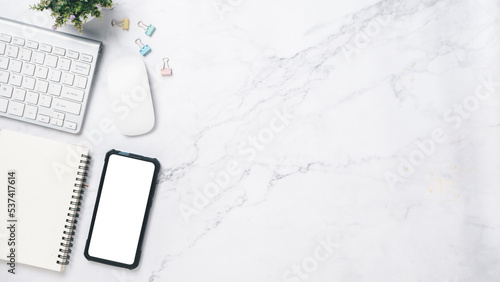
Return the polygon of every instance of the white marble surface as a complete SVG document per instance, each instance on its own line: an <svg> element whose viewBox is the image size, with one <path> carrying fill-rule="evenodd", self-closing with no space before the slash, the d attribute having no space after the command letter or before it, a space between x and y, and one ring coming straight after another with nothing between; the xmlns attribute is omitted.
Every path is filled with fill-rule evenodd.
<svg viewBox="0 0 500 282"><path fill-rule="evenodd" d="M118 1L113 11L105 11L104 22L94 21L85 26L84 35L104 41L105 47L82 134L75 136L1 118L0 127L75 143L86 142L92 146L93 163L70 265L62 274L20 265L14 277L1 270L0 281L311 281L399 281L452 282L500 280L500 157L499 0L345 1L270 1L258 0L144 1ZM86 261L83 253L105 152L113 148L159 158L163 167L144 244L140 266L132 271ZM154 131L142 137L126 138L115 130L100 131L100 123L112 120L105 73L108 63L121 55L138 54L134 39L140 36L154 51L146 57L158 123ZM0 1L0 15L50 27L51 23L27 7L32 1ZM134 28L127 32L111 28L109 20L130 17ZM162 57L169 56L174 77L159 77L159 66ZM134 24L141 19L158 27L152 38L148 38ZM69 26L62 31L75 32Z"/></svg>

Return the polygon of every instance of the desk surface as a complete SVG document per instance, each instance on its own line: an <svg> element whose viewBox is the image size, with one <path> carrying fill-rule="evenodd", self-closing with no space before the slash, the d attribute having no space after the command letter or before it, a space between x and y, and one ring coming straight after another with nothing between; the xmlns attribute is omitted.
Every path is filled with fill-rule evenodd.
<svg viewBox="0 0 500 282"><path fill-rule="evenodd" d="M105 46L82 134L76 136L2 118L0 127L74 143L86 142L92 146L93 164L69 267L61 274L20 265L16 276L7 276L6 268L1 266L0 280L16 281L424 281L498 281L500 264L499 115L499 58L498 1L316 1L265 1L261 0L145 1L120 1L112 11L105 11L103 21L94 20L86 25L84 35L104 41ZM112 148L158 158L163 166L145 239L140 267L131 271L86 261L83 254L105 152ZM149 71L157 121L156 129L145 136L128 138L106 125L112 120L105 73L109 62L123 55L140 55L134 40L141 37L154 51L144 59ZM27 10L30 1L0 1L0 16L51 27L43 14ZM126 31L110 27L111 19L131 18L132 30ZM158 27L151 39L134 25L140 20ZM169 57L174 77L159 76L162 57ZM74 32L70 26L62 31Z"/></svg>

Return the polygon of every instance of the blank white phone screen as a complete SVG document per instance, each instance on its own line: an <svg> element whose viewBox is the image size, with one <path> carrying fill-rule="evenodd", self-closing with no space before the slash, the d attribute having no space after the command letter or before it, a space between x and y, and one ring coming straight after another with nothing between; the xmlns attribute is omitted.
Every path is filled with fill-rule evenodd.
<svg viewBox="0 0 500 282"><path fill-rule="evenodd" d="M88 252L90 256L130 265L134 262L139 239L155 169L155 167L153 163L114 154L110 155L101 193L90 242Z"/></svg>

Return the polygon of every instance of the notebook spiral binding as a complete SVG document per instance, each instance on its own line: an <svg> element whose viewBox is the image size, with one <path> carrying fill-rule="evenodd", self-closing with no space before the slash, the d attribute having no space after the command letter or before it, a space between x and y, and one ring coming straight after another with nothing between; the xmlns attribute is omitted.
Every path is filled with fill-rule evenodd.
<svg viewBox="0 0 500 282"><path fill-rule="evenodd" d="M69 211L67 214L67 217L65 227L60 245L58 257L57 264L64 265L68 265L70 257L71 249L73 246L72 242L74 239L73 237L75 234L74 230L76 229L77 219L79 217L79 213L86 180L91 159L91 157L87 155L82 154L73 190L73 194L70 202Z"/></svg>

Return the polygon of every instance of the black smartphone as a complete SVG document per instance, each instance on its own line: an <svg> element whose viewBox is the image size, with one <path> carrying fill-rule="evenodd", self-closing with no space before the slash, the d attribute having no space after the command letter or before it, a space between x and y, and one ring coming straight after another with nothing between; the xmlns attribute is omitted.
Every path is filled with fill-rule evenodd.
<svg viewBox="0 0 500 282"><path fill-rule="evenodd" d="M141 253L141 247L155 190L160 164L157 159L136 155L115 150L111 150L106 154L105 161L91 224L84 254L88 260L131 269L137 268Z"/></svg>

